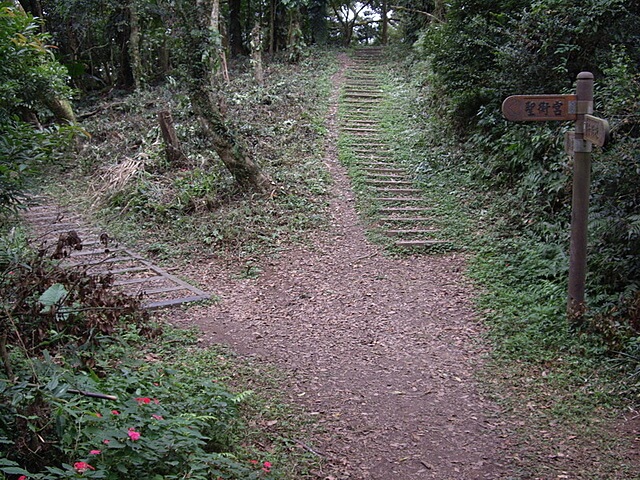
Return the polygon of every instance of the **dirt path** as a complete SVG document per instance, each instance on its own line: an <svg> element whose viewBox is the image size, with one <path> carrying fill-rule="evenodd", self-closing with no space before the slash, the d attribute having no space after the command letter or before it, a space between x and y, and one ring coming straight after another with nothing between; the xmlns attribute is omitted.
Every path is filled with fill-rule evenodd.
<svg viewBox="0 0 640 480"><path fill-rule="evenodd" d="M326 161L335 181L331 195L331 228L314 234L307 247L293 248L260 267L264 270L258 279L234 279L232 271L216 263L193 266L201 285L221 296L220 304L196 307L175 314L176 324L201 327L205 340L227 344L237 351L276 365L291 376L286 394L315 414L326 427L326 438L320 439L319 449L327 456L329 466L321 478L401 480L505 478L502 443L495 420L496 407L480 396L474 377L485 349L480 338L482 331L469 300L474 293L463 276L464 258L458 255L423 256L401 259L388 258L365 238L364 230L354 209L354 196L344 169L338 162L336 153L338 96L347 59L342 57L342 69L333 77L334 87L328 121L329 132Z"/></svg>

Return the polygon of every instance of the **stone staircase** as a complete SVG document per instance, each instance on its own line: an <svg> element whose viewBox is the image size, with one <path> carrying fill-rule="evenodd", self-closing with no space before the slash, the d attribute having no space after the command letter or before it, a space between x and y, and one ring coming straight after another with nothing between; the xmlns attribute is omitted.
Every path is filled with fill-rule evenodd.
<svg viewBox="0 0 640 480"><path fill-rule="evenodd" d="M340 105L340 136L347 139L348 146L355 158L355 167L363 176L365 185L370 192L376 213L373 228L390 238L390 243L393 247L405 250L425 249L437 245L451 245L451 242L433 238L438 231L434 224L434 219L429 216L431 209L407 170L397 165L393 155L392 145L386 140L380 125L380 118L384 105L385 95L379 75L379 70L382 63L382 48L367 47L356 50L352 58L352 65L345 73L345 82Z"/></svg>

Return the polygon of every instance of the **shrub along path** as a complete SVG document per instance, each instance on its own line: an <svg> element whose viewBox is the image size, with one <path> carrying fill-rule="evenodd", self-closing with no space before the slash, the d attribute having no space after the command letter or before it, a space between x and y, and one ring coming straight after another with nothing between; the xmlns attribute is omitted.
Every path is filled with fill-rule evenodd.
<svg viewBox="0 0 640 480"><path fill-rule="evenodd" d="M365 238L365 228L354 209L355 197L344 167L338 162L337 141L340 130L337 113L341 90L345 85L350 92L353 61L341 54L341 69L334 75L325 162L335 181L330 196L330 223L324 231L313 232L306 246L295 246L262 263L260 277L238 279L237 268L215 259L193 266L194 272L183 272L217 293L222 301L214 305L196 305L173 314L174 323L202 328L204 341L229 344L235 350L277 366L289 380L281 386L286 395L309 411L325 429L311 447L326 458L325 468L313 478L402 480L507 478L509 446L505 437L509 426L499 419L497 407L481 395L474 376L487 350L481 339L482 327L472 308L473 290L464 277L465 259L461 254L391 258ZM361 116L342 126L344 134L348 128L375 129L375 121ZM370 168L389 168L387 181L405 181L392 176L391 167L369 164ZM370 102L376 102L377 88L372 84ZM362 68L357 76L365 78ZM374 138L363 143L374 144Z"/></svg>

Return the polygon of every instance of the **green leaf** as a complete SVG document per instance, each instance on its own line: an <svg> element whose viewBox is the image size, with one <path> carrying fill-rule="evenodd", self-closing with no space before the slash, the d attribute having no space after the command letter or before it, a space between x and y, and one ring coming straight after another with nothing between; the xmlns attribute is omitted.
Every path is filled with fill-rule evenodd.
<svg viewBox="0 0 640 480"><path fill-rule="evenodd" d="M17 467L9 466L7 467L0 467L0 471L1 471L6 474L19 475L30 475L30 473L26 470L20 467Z"/></svg>
<svg viewBox="0 0 640 480"><path fill-rule="evenodd" d="M49 311L51 306L56 305L68 295L68 291L66 289L62 284L57 283L52 285L39 297L39 302L45 307L42 309L42 313L45 313Z"/></svg>

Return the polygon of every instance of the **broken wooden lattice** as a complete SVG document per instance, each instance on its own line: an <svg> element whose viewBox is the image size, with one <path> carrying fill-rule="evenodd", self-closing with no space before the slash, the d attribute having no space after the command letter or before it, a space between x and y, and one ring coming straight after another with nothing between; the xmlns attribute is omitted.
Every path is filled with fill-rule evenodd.
<svg viewBox="0 0 640 480"><path fill-rule="evenodd" d="M161 308L208 299L211 295L175 276L129 249L121 245L104 232L100 232L85 226L80 217L55 206L36 206L27 210L24 215L39 243L52 249L52 256L61 259L62 267L86 269L88 274L101 275L111 274L114 278L114 287L126 295L142 297L142 306L147 309Z"/></svg>

